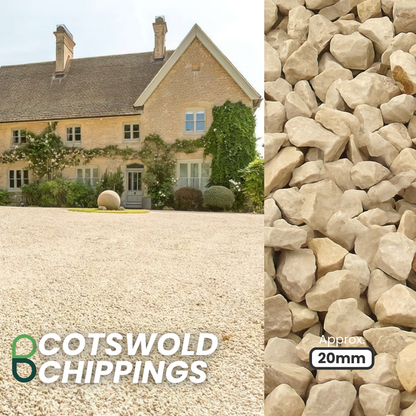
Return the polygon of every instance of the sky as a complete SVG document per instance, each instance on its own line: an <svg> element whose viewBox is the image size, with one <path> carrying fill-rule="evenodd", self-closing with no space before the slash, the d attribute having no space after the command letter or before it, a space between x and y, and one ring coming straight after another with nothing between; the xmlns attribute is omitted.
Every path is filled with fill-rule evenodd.
<svg viewBox="0 0 416 416"><path fill-rule="evenodd" d="M72 0L66 3L54 0L18 0L13 2L9 0L0 0L0 66L50 61L55 61L55 38L53 34L58 24L65 24L73 35L75 43L74 58L133 53L153 51L154 45L154 34L152 24L156 16L165 15L168 29L166 44L167 49L175 49L180 43L196 22L257 91L263 96L263 1L259 0L150 0ZM256 136L263 139L263 102L261 108L256 111L257 125ZM262 139L258 141L258 150L263 154Z"/></svg>

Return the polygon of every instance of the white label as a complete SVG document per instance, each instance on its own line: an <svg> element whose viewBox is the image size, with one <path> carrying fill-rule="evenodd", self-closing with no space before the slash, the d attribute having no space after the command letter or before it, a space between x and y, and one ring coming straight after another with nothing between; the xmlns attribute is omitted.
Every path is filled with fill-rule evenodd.
<svg viewBox="0 0 416 416"><path fill-rule="evenodd" d="M314 369L369 369L373 367L374 363L374 351L369 348L313 348L310 352L309 358L310 364Z"/></svg>

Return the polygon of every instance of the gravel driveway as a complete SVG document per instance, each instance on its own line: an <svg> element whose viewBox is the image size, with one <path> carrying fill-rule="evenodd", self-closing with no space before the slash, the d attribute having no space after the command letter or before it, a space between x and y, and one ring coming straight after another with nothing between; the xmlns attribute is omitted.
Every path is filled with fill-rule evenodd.
<svg viewBox="0 0 416 416"><path fill-rule="evenodd" d="M80 213L59 209L0 207L0 415L170 415L191 416L208 415L261 415L263 394L262 353L263 291L263 216L246 214L198 213L165 211L126 215ZM40 383L38 377L26 384L18 383L11 374L11 343L16 336L25 333L32 335L37 341L47 332L65 333L114 332L120 333L137 332L216 333L220 341L219 350L209 359L208 380L201 385L186 383L176 385L162 384L103 383L96 385L54 383L50 385ZM37 364L41 361L37 351L33 359Z"/></svg>

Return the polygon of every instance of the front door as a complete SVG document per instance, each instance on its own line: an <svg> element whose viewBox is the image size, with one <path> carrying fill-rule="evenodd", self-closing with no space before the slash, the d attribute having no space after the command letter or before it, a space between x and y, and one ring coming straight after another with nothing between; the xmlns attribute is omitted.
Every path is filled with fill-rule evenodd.
<svg viewBox="0 0 416 416"><path fill-rule="evenodd" d="M141 205L142 201L142 177L143 169L127 169L127 204L132 205Z"/></svg>

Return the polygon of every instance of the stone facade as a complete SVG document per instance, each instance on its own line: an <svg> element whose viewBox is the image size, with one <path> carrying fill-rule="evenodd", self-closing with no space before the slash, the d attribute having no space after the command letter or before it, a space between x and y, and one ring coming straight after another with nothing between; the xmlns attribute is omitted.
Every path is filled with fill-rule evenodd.
<svg viewBox="0 0 416 416"><path fill-rule="evenodd" d="M219 61L204 45L196 35L189 43L161 81L146 100L145 104L139 107L130 115L94 117L85 117L36 121L0 122L0 153L13 147L13 130L26 130L39 133L46 127L49 121L58 121L57 133L66 145L82 147L86 149L101 148L110 145L117 145L121 148L130 147L139 150L145 137L152 133L157 133L167 142L172 143L177 139L194 139L204 134L212 122L212 108L216 105L221 105L227 100L234 102L240 101L249 106L255 105L253 98L248 95ZM64 169L63 176L68 179L89 181L94 174L92 185L106 170L115 171L120 166L124 174L126 190L122 197L122 203L141 204L141 197L145 195L146 189L140 189L140 197L129 201L129 169L132 175L141 175L145 169L140 160L128 160L104 158L94 158L89 164ZM207 174L207 168L205 164L210 162L210 157L204 160L202 150L191 154L177 153L177 173L179 178L181 169L191 176L191 171L197 171L200 178L199 182L191 182L195 187L204 188L203 171ZM205 131L185 132L185 114L190 111L195 112L203 112L205 116ZM8 165L0 165L0 189L8 189L18 195L21 191L10 187L10 171L24 169L25 164L20 162ZM124 140L124 124L140 125L140 139ZM81 131L81 142L67 142L67 130L71 127L79 127ZM189 180L181 180L176 187L186 186ZM66 70L70 74L73 69L70 61ZM179 166L182 160L188 166ZM33 180L29 172L29 182ZM166 57L167 63L171 54Z"/></svg>

